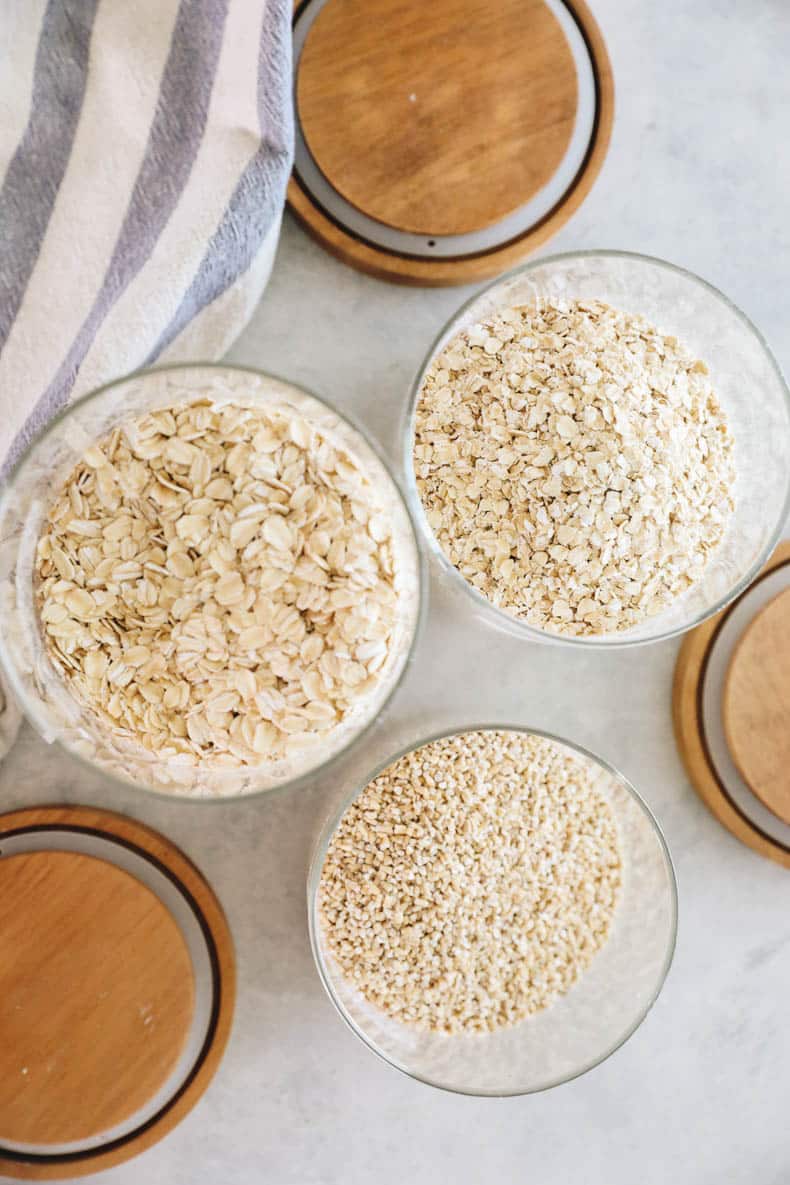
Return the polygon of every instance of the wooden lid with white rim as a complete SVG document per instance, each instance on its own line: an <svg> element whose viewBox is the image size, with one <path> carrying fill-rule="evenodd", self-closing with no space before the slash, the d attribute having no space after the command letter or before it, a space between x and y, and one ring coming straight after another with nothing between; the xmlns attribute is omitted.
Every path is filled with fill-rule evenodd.
<svg viewBox="0 0 790 1185"><path fill-rule="evenodd" d="M779 819L790 825L790 587L778 594L759 611L741 637L731 658L724 687L723 716L728 745L738 769L751 790Z"/></svg>
<svg viewBox="0 0 790 1185"><path fill-rule="evenodd" d="M136 1155L169 1131L199 1098L213 1075L227 1039L233 1010L235 972L230 934L216 898L192 864L165 838L130 819L91 808L54 807L23 810L0 816L0 1175L32 1180L70 1178L103 1169Z"/></svg>
<svg viewBox="0 0 790 1185"><path fill-rule="evenodd" d="M305 0L295 9L294 38L297 148L288 201L299 219L329 249L349 263L383 277L418 284L459 284L492 275L522 260L559 228L586 196L606 153L613 115L613 87L607 53L599 31L584 0L435 0L429 5L406 0Z"/></svg>
<svg viewBox="0 0 790 1185"><path fill-rule="evenodd" d="M790 667L787 641L790 636L790 541L781 542L760 575L731 605L685 636L674 673L673 710L676 740L692 785L715 816L737 838L762 855L790 868Z"/></svg>

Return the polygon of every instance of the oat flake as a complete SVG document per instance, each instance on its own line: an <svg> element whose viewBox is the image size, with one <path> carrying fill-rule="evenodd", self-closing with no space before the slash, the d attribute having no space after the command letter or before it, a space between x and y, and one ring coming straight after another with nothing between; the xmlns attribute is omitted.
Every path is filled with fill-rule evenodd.
<svg viewBox="0 0 790 1185"><path fill-rule="evenodd" d="M612 633L639 625L699 581L711 555L723 539L733 508L733 440L704 365L674 337L664 334L643 319L594 301L558 302L506 309L454 337L434 360L424 378L416 409L413 457L417 487L429 523L442 550L467 581L496 606L540 629L576 636Z"/></svg>
<svg viewBox="0 0 790 1185"><path fill-rule="evenodd" d="M246 406L203 399L159 409L125 424L89 448L52 503L36 551L36 599L49 654L78 699L110 727L114 735L177 764L230 768L289 760L321 736L327 742L376 690L389 659L399 620L398 559L388 510L374 482L348 449L333 441L318 424L283 407Z"/></svg>

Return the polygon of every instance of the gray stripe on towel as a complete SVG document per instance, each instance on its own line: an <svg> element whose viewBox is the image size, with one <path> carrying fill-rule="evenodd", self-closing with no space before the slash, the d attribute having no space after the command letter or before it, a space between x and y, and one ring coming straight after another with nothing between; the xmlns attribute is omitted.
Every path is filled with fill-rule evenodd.
<svg viewBox="0 0 790 1185"><path fill-rule="evenodd" d="M220 296L240 278L250 265L282 207L293 154L293 119L291 97L291 9L289 0L266 0L259 51L257 97L261 139L259 147L242 174L207 248L199 267L173 318L146 359L144 365L150 365L200 311Z"/></svg>
<svg viewBox="0 0 790 1185"><path fill-rule="evenodd" d="M213 84L222 41L228 0L181 0L147 145L113 254L98 294L69 351L45 393L41 396L14 442L3 470L7 472L33 437L66 402L79 369L105 317L149 257L186 184L203 136Z"/></svg>
<svg viewBox="0 0 790 1185"><path fill-rule="evenodd" d="M34 66L30 116L24 132L8 165L0 196L0 225L3 229L0 245L0 350L5 343L32 274L68 162L85 93L91 35L99 0L49 0L42 22Z"/></svg>

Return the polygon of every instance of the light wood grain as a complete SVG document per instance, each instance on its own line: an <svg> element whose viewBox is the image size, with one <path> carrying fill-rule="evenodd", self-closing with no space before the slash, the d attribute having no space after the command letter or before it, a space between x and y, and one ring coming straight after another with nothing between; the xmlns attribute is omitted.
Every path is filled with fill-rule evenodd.
<svg viewBox="0 0 790 1185"><path fill-rule="evenodd" d="M680 754L693 787L714 816L739 840L761 855L790 869L790 850L757 829L739 810L720 781L710 759L702 732L699 696L708 652L723 618L731 610L731 606L686 635L680 649L675 669L673 688L673 721L676 740ZM762 572L766 573L790 561L790 543L784 541L777 548Z"/></svg>
<svg viewBox="0 0 790 1185"><path fill-rule="evenodd" d="M577 104L577 77L572 53L557 18L542 0L434 0L428 5L401 0L329 0L312 24L301 57L297 80L297 106L304 136L312 155L335 189L372 218L403 230L424 235L464 234L492 224L530 199L555 173L570 143Z"/></svg>
<svg viewBox="0 0 790 1185"><path fill-rule="evenodd" d="M732 655L725 679L722 712L727 743L736 766L752 792L782 821L790 823L790 588L772 600L757 614L740 639Z"/></svg>
<svg viewBox="0 0 790 1185"><path fill-rule="evenodd" d="M163 836L142 824L114 813L86 807L51 806L17 811L0 816L0 854L7 836L24 831L66 827L95 832L114 838L150 859L179 885L194 904L210 948L215 980L215 1003L209 1038L191 1076L176 1098L148 1125L113 1145L98 1148L93 1152L67 1158L54 1157L45 1161L11 1155L0 1143L0 1175L29 1180L49 1180L76 1177L106 1169L138 1154L158 1141L184 1117L205 1091L217 1069L231 1029L235 997L236 975L232 941L223 912L213 892L192 862ZM19 857L14 856L0 859L0 869Z"/></svg>
<svg viewBox="0 0 790 1185"><path fill-rule="evenodd" d="M295 170L288 188L288 204L302 226L329 251L344 262L380 278L411 285L438 286L468 283L488 278L517 265L555 234L579 207L589 192L603 164L610 139L614 110L614 87L606 46L585 0L574 0L567 5L573 13L588 45L595 74L597 114L589 151L581 169L563 197L547 215L521 235L495 249L471 255L443 258L417 258L385 250L365 241L338 224L313 197ZM480 182L481 172L473 155L465 159L470 186ZM430 6L412 4L417 15L430 11Z"/></svg>
<svg viewBox="0 0 790 1185"><path fill-rule="evenodd" d="M155 895L135 878L103 860L68 852L34 852L0 859L0 1140L44 1145L83 1140L100 1134L131 1116L153 1096L171 1073L189 1031L194 1005L193 973L187 947L175 921Z"/></svg>

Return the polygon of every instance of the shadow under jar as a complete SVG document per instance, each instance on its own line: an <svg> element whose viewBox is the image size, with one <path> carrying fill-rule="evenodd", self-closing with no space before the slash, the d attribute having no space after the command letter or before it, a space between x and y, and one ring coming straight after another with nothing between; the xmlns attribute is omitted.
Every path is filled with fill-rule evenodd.
<svg viewBox="0 0 790 1185"><path fill-rule="evenodd" d="M342 804L324 825L314 851L307 888L311 944L318 972L330 999L351 1029L371 1050L399 1070L428 1085L463 1094L498 1097L531 1093L554 1087L592 1069L620 1047L635 1032L660 993L673 957L677 927L677 887L670 855L656 819L632 785L608 763L564 739L516 724L473 724L425 737L383 761L360 785L346 786ZM355 983L355 967L341 967L322 898L338 884L333 844L341 834L341 855L354 875L354 861L369 861L345 826L358 799L365 801L361 815L369 854L391 845L381 821L398 817L401 834L430 818L446 838L441 859L456 859L454 826L428 802L411 812L401 774L396 806L390 811L377 778L421 755L427 746L464 743L467 736L485 739L499 734L538 749L538 771L542 750L549 748L559 763L574 770L578 788L603 799L617 835L619 885L606 936L573 981L530 1016L486 1031L437 1031L399 1019ZM478 873L477 858L466 864L461 910L482 895L489 904L496 890L488 876L513 859L513 837L526 832L538 817L526 798L522 819L508 819L510 851L492 853L490 832L480 839L477 852L493 854L488 873ZM521 910L515 933L507 904L485 925L497 937L487 945L505 968L520 959L516 949L522 925L532 925L531 904ZM447 787L447 796L465 804L489 800L502 765L494 763L491 785L482 773L478 744L467 787ZM356 929L366 917L358 895L348 895L340 912ZM485 1007L488 987L502 981L476 965L474 973ZM398 884L409 883L415 868L403 868L403 878L388 875L381 896L398 893ZM448 896L446 883L433 896L422 882L427 910ZM364 898L381 870L365 868L360 882ZM391 934L383 935L380 961L374 960L379 985ZM444 974L432 955L432 966L418 968L429 980ZM415 796L431 795L430 781L418 776ZM431 866L417 835L414 843L423 871ZM566 852L558 857L572 876L578 876L578 867ZM530 878L545 875L528 867L524 881L530 902ZM559 832L573 836L567 818L559 817ZM575 796L571 786L563 809L573 811ZM374 782L378 801L363 798ZM460 918L457 912L442 924L455 927ZM469 823L469 817L457 821L459 834ZM452 753L442 766L451 769ZM324 875L329 867L332 888Z"/></svg>
<svg viewBox="0 0 790 1185"><path fill-rule="evenodd" d="M246 795L296 784L344 752L374 720L402 677L422 616L421 565L414 530L400 491L378 452L362 431L318 398L278 378L238 366L185 364L132 374L76 401L35 438L12 474L0 500L0 584L4 598L0 626L0 663L25 713L47 742L58 741L71 753L125 783L161 793L187 795L206 800ZM261 746L240 762L226 746L197 733L196 753L173 756L166 741L146 748L71 688L63 660L56 663L41 618L39 539L48 528L48 514L68 478L92 455L103 466L102 453L91 453L119 429L192 404L273 419L283 438L249 444L246 462L232 467L212 436L214 459L209 466L199 427L171 452L175 467L156 496L178 500L165 531L147 484L135 504L142 503L161 553L154 571L168 608L146 639L150 652L173 651L173 635L195 616L195 633L204 639L206 610L218 641L212 668L180 679L205 699L231 666L244 668L237 693L216 709L224 729L254 709L261 718ZM307 582L304 601L291 591L275 591L302 560L325 596L337 596L348 638L337 643L341 663L354 662L353 680L363 681L364 694L301 736L302 742L266 756L266 737L280 736L268 695L285 691L296 705L321 695L323 642L316 638L309 645L310 691L301 696L290 673L273 678L272 649L280 665L299 660L301 644L333 616L316 605ZM349 575L348 552L330 554L331 536L315 543L316 558L305 555L305 535L317 527L288 516L301 505L299 492L275 476L269 489L270 459L307 472L319 447L325 450L311 472L315 497L332 502L331 521L337 523L341 502L347 527L361 542L363 576ZM145 578L145 563L105 579L74 569L73 556L66 564L67 586L101 590L104 605L114 597L124 623L108 607L102 629L118 635L110 660L123 662L133 641L126 635L127 607L121 604L128 582ZM359 654L349 616L365 605L371 583L369 569L384 573L389 586L389 632L383 654ZM174 596L161 589L173 571L180 576L198 569L206 574L190 605L169 608ZM264 621L266 628L252 630L248 647L231 612L243 594L250 622ZM183 674L169 667L151 677L150 702L159 706L168 679ZM292 522L287 541L293 562L270 555L263 545L284 548L275 529L283 519ZM237 536L230 529L238 489L243 488L247 516ZM261 560L249 560L241 581L236 560L258 539ZM194 507L188 498L206 496L205 485L215 479L216 500ZM180 531L192 508L201 511L185 524L205 527L204 538ZM187 719L196 706L192 698L173 709ZM210 554L219 537L225 541L214 572ZM92 683L99 693L113 691L104 673ZM90 525L99 553L104 533ZM172 565L172 544L181 551L181 564ZM285 618L293 636L283 650ZM157 483L155 458L153 477L146 471L139 480ZM247 464L258 479L248 488ZM100 655L95 670L105 670L106 655ZM101 519L102 506L84 512ZM224 572L230 572L222 593L218 592ZM90 607L83 624L93 625ZM283 574L270 580L273 566ZM203 451L194 470L189 463Z"/></svg>
<svg viewBox="0 0 790 1185"><path fill-rule="evenodd" d="M430 349L412 389L403 432L403 462L410 508L430 551L451 585L471 597L480 619L520 638L578 646L602 648L637 645L667 638L693 628L737 596L755 578L780 536L790 503L790 394L776 361L761 334L735 305L705 281L669 263L635 254L603 250L553 256L537 260L495 281L463 306L446 325ZM727 513L723 536L710 553L699 578L635 623L577 635L530 623L522 616L499 606L470 583L448 556L430 524L418 488L414 451L417 414L427 377L450 343L505 310L563 305L598 301L632 317L641 317L664 336L671 335L696 358L706 364L710 385L733 438L730 456L735 478L730 491L735 509ZM467 547L472 525L466 521L460 533Z"/></svg>

